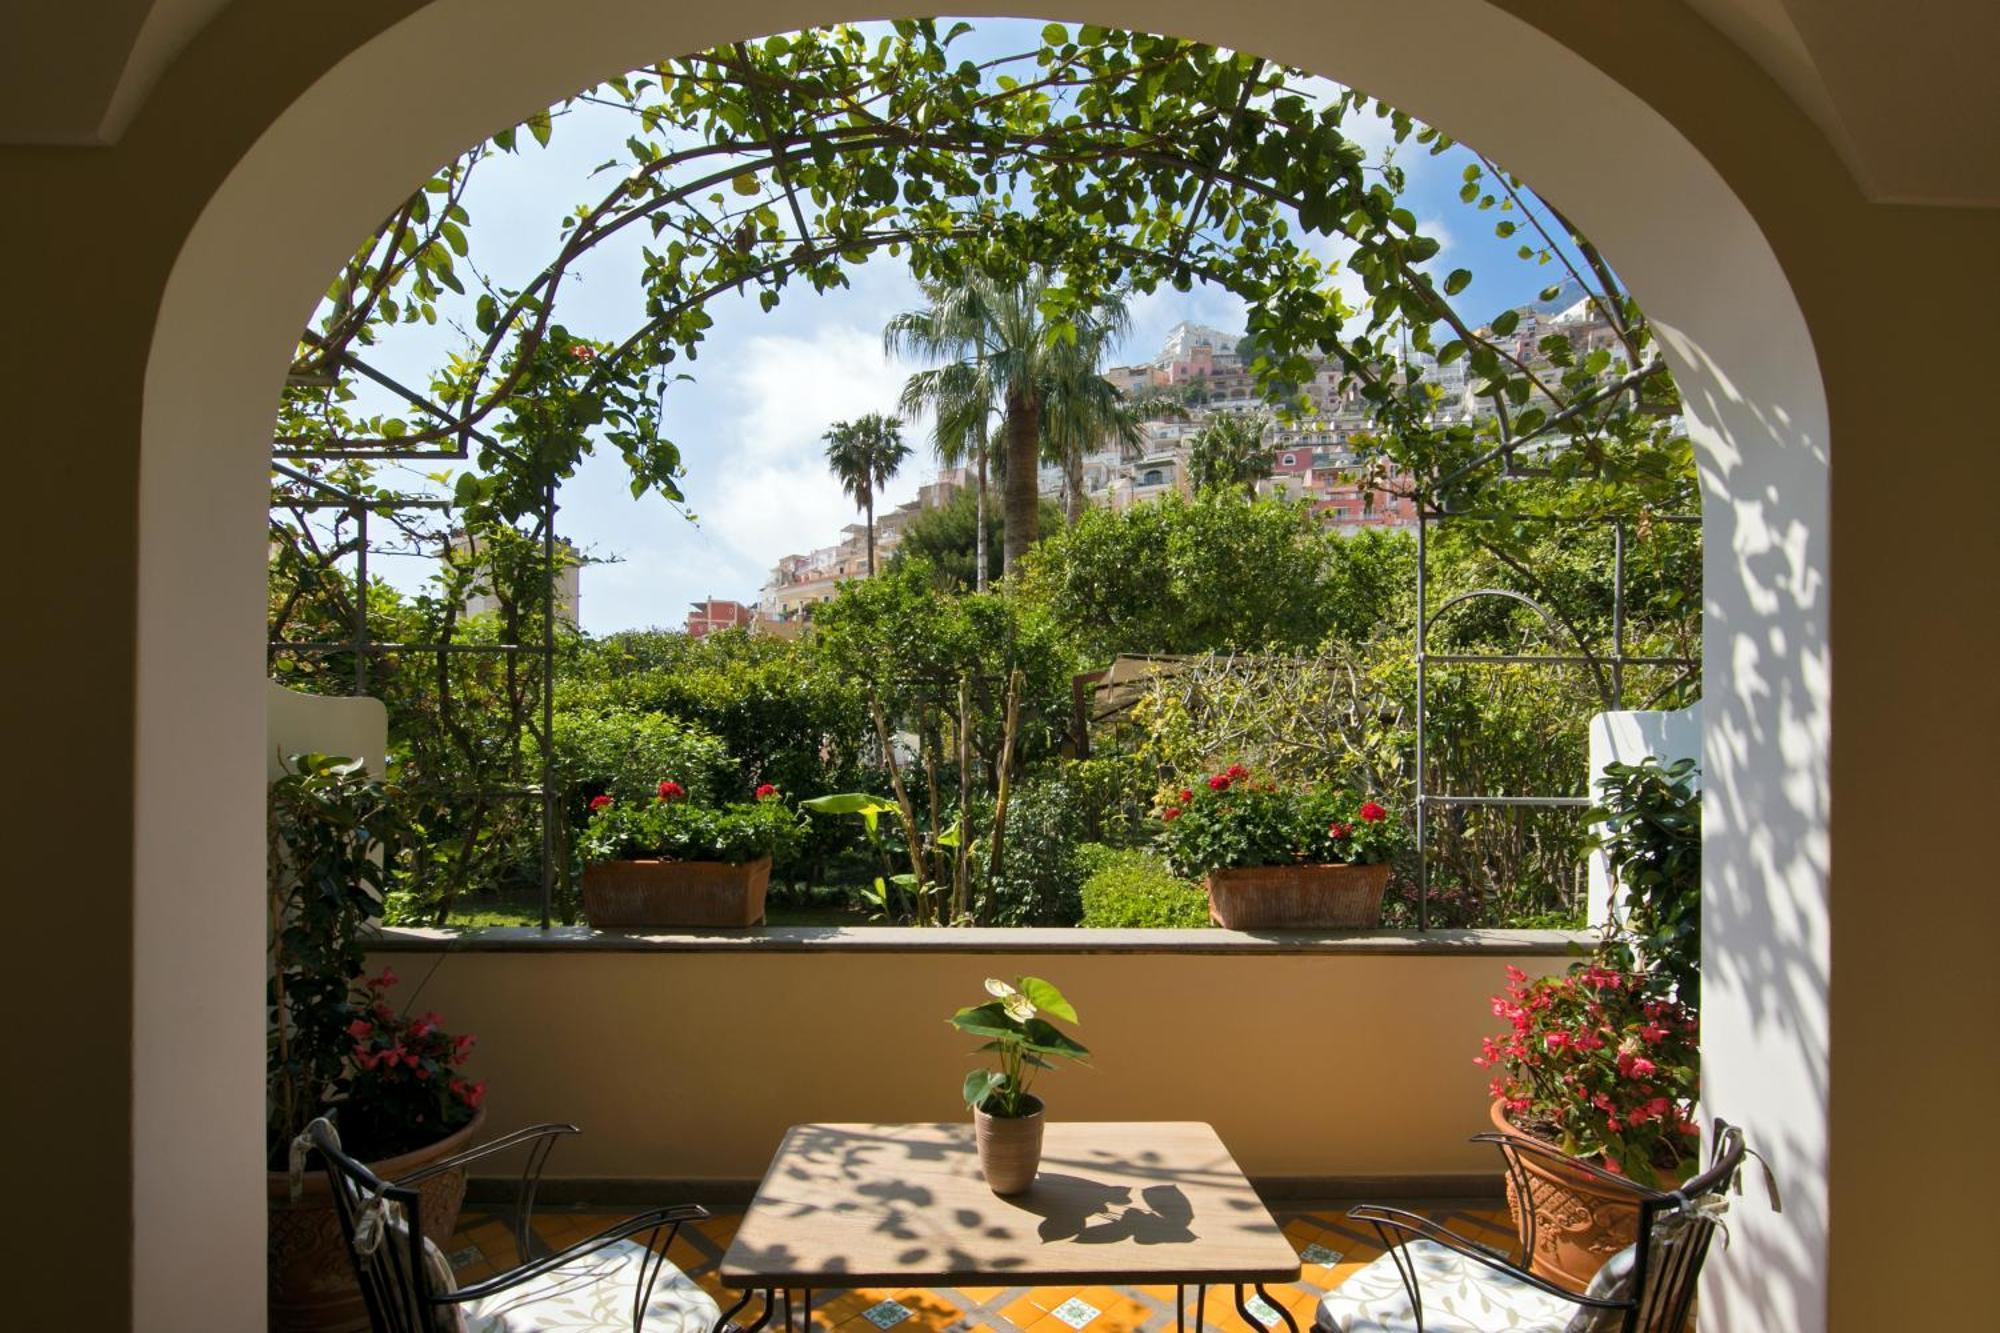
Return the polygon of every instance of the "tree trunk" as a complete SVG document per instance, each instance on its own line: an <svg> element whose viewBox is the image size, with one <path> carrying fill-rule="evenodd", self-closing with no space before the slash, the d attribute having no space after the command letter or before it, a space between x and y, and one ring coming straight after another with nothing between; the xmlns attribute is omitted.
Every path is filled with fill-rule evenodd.
<svg viewBox="0 0 2000 1333"><path fill-rule="evenodd" d="M1064 463L1066 514L1067 522L1073 527L1078 521L1084 506L1083 485L1083 459L1080 441L1071 445L1065 452Z"/></svg>
<svg viewBox="0 0 2000 1333"><path fill-rule="evenodd" d="M1020 559L1038 537L1038 485L1041 402L1033 393L1016 391L1008 396L1005 424L1006 439L1005 452L1003 573L1012 573Z"/></svg>
<svg viewBox="0 0 2000 1333"><path fill-rule="evenodd" d="M987 488L987 448L982 428L976 450L976 483L975 591L986 592L989 580L988 573L989 558L987 526L988 499Z"/></svg>
<svg viewBox="0 0 2000 1333"><path fill-rule="evenodd" d="M864 491L863 497L866 516L866 551L868 576L872 578L876 574L875 532L873 522L873 514L872 491Z"/></svg>

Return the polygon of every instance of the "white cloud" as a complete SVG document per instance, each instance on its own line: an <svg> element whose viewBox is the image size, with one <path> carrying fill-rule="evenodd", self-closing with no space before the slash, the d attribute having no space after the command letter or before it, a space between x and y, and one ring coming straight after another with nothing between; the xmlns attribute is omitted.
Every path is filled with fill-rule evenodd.
<svg viewBox="0 0 2000 1333"><path fill-rule="evenodd" d="M736 554L767 566L784 553L814 549L838 540L842 527L860 520L858 511L825 467L822 436L833 422L872 412L893 412L913 364L884 356L879 329L841 323L824 325L809 334L760 334L744 339L727 370L712 378L721 400L713 416L727 433L713 456L723 463L702 513L705 528ZM929 422L926 418L905 421L904 437L916 453L878 499L878 510L914 497L921 481L935 470L928 450Z"/></svg>

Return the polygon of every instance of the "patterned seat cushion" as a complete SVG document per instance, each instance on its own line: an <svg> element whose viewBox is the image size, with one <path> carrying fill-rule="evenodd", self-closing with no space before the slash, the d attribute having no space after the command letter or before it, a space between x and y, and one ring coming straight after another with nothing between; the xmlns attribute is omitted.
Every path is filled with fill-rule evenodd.
<svg viewBox="0 0 2000 1333"><path fill-rule="evenodd" d="M1415 1268L1423 1297L1424 1333L1568 1333L1579 1307L1428 1240L1415 1239L1403 1247ZM1385 1253L1320 1300L1315 1323L1325 1333L1413 1333L1417 1326L1408 1293L1392 1256Z"/></svg>
<svg viewBox="0 0 2000 1333"><path fill-rule="evenodd" d="M646 1249L634 1241L620 1241L516 1287L461 1307L466 1333L631 1333L635 1293ZM643 1321L643 1333L710 1333L721 1316L716 1302L670 1261L661 1265Z"/></svg>

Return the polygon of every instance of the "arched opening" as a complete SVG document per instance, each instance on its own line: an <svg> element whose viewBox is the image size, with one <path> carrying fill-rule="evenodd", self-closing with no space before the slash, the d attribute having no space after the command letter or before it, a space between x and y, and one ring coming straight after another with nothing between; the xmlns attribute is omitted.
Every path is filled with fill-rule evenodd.
<svg viewBox="0 0 2000 1333"><path fill-rule="evenodd" d="M588 20L512 3L434 5L357 52L284 112L215 197L183 252L163 304L147 379L142 470L135 1079L138 1308L167 1311L189 1292L242 1288L244 1257L258 1253L255 994L261 979L260 871L262 502L268 412L293 339L325 275L361 233L434 164L493 128L628 65L633 50L686 49L843 18L837 7L753 5L695 19L638 3L606 6ZM1500 155L1600 241L1661 328L1703 452L1706 547L1710 952L1708 1098L1763 1136L1789 1186L1786 1219L1745 1221L1711 1309L1739 1314L1744 1326L1817 1323L1824 1258L1825 1079L1826 411L1806 329L1778 265L1747 212L1698 153L1642 102L1551 40L1496 11L1459 5L1334 5L1302 27L1281 5L1250 4L1223 16L1109 3L1097 17L1271 54L1379 95ZM226 1197L199 1187L221 1163L240 1163L246 1188ZM207 1019L196 1051L186 1035L190 1002ZM1460 35L1448 51L1429 39L1444 21ZM255 1324L255 1283L239 1319L210 1321ZM455 60L433 70L429 54L447 48Z"/></svg>

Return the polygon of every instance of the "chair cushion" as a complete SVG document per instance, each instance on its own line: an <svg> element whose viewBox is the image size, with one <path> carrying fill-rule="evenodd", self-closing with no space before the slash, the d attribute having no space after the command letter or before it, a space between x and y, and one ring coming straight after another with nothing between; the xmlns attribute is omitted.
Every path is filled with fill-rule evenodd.
<svg viewBox="0 0 2000 1333"><path fill-rule="evenodd" d="M518 1286L464 1306L467 1333L631 1333L634 1299L646 1248L634 1241L619 1241ZM717 1303L670 1261L661 1264L643 1322L643 1333L710 1333L721 1316Z"/></svg>
<svg viewBox="0 0 2000 1333"><path fill-rule="evenodd" d="M1402 1248L1414 1264L1423 1297L1424 1333L1566 1333L1578 1307L1426 1239L1414 1239ZM1417 1326L1409 1297L1393 1257L1385 1253L1320 1300L1315 1323L1324 1333L1411 1333Z"/></svg>

